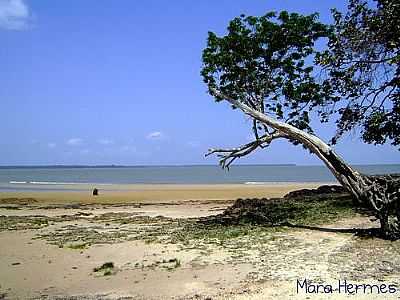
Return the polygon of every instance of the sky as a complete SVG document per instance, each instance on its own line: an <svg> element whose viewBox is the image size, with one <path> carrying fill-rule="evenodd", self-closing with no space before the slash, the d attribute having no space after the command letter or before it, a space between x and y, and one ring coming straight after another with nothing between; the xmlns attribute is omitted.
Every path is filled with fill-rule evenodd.
<svg viewBox="0 0 400 300"><path fill-rule="evenodd" d="M271 10L285 10L303 13L319 12L322 21L331 22L330 8L335 7L344 11L346 1L282 0L217 0L188 1L72 0L65 1L43 0L0 0L0 165L98 164L150 165L201 164L217 164L217 158L204 158L208 148L240 145L249 141L251 122L241 112L231 110L228 104L214 102L200 76L202 50L206 45L207 31L223 34L229 21L240 14L262 15ZM362 144L356 132L345 137L335 149L347 161L354 164L379 163L400 163L399 150L388 145L376 146ZM300 147L296 147L284 141L276 141L267 149L261 150L238 162L253 164L295 163L304 165L321 163L318 159ZM316 122L316 132L326 140L332 135L332 124L321 125Z"/></svg>

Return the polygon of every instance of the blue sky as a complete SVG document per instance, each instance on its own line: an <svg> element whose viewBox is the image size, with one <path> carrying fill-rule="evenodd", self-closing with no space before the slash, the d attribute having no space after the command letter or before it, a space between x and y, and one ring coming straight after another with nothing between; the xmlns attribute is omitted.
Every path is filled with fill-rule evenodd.
<svg viewBox="0 0 400 300"><path fill-rule="evenodd" d="M201 52L206 43L207 31L223 34L229 20L241 14L261 15L270 10L286 10L304 13L319 12L323 21L330 21L329 9L334 6L343 10L346 1L277 0L271 1L252 0L188 1L71 0L65 1L43 0L0 0L0 99L1 107L0 130L0 165L81 164L215 164L216 158L204 158L204 154L210 146L235 146L248 141L250 122L240 112L231 110L227 104L217 103L208 95L199 73L201 68ZM355 133L346 137L335 149L350 163L400 163L399 151L392 147L364 145ZM318 160L300 147L295 147L285 142L277 142L269 148L240 161L240 163L278 163L321 164ZM331 125L316 125L318 134L327 139L332 132Z"/></svg>

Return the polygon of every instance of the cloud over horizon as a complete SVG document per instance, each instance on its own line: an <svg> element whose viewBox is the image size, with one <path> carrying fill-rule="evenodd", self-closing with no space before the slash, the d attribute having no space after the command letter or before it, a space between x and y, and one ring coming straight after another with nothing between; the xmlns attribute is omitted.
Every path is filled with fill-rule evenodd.
<svg viewBox="0 0 400 300"><path fill-rule="evenodd" d="M160 139L164 137L164 134L162 132L158 131L155 131L150 133L145 137L150 140L155 140Z"/></svg>
<svg viewBox="0 0 400 300"><path fill-rule="evenodd" d="M83 140L80 138L71 138L67 140L66 143L68 145L73 146L77 146L82 144Z"/></svg>
<svg viewBox="0 0 400 300"><path fill-rule="evenodd" d="M24 0L0 0L0 29L11 30L22 30L27 28L29 19L30 19L30 14L29 9Z"/></svg>
<svg viewBox="0 0 400 300"><path fill-rule="evenodd" d="M114 141L109 139L99 139L98 142L99 144L106 145L110 145L114 144Z"/></svg>

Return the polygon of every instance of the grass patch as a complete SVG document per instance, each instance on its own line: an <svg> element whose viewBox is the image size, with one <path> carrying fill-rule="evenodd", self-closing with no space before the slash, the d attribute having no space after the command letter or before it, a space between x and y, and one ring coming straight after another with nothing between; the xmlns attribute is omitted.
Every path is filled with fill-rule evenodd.
<svg viewBox="0 0 400 300"><path fill-rule="evenodd" d="M69 215L57 216L51 217L42 215L24 216L8 216L0 215L0 231L11 230L39 229L44 228L50 225L54 225L56 223L79 220L80 218L79 216Z"/></svg>
<svg viewBox="0 0 400 300"><path fill-rule="evenodd" d="M49 225L49 218L42 216L0 216L0 231L11 230L18 230L35 229L39 229L45 227Z"/></svg>
<svg viewBox="0 0 400 300"><path fill-rule="evenodd" d="M332 222L338 219L352 216L356 213L353 202L350 196L345 194L328 194L323 196L319 195L311 196L307 196L300 198L252 199L238 199L232 206L227 209L220 215L203 218L202 222L206 224L239 225L245 224L278 225L285 223L292 223L304 225L314 225Z"/></svg>
<svg viewBox="0 0 400 300"><path fill-rule="evenodd" d="M85 244L85 247L95 244L110 244L118 242L122 242L127 240L129 232L121 230L110 229L106 231L93 228L82 227L73 225L69 225L61 228L55 231L44 232L36 235L35 239L45 239L49 244L56 245L61 248L62 248L66 245L67 248L71 248L67 245L77 245L77 246L79 250L80 245Z"/></svg>
<svg viewBox="0 0 400 300"><path fill-rule="evenodd" d="M13 204L26 205L39 202L34 198L19 198L13 197L11 198L1 198L0 200L0 204Z"/></svg>
<svg viewBox="0 0 400 300"><path fill-rule="evenodd" d="M75 243L73 244L68 244L66 247L70 249L77 250L81 250L86 249L89 245L86 243Z"/></svg>
<svg viewBox="0 0 400 300"><path fill-rule="evenodd" d="M314 195L294 198L264 199L239 199L234 204L219 215L202 218L184 219L177 219L162 217L139 216L127 213L109 213L97 216L90 220L92 226L68 225L54 231L44 232L36 236L58 246L72 245L72 248L78 249L95 244L106 244L137 240L149 243L176 244L180 250L188 250L193 249L208 253L217 246L237 253L242 256L247 255L239 251L256 250L261 248L267 243L274 243L280 240L281 233L292 229L284 225L288 223L298 225L316 225L330 223L342 218L352 217L360 210L354 209L352 199L346 194L327 194L325 195ZM176 262L177 268L181 263ZM111 226L104 226L107 222Z"/></svg>
<svg viewBox="0 0 400 300"><path fill-rule="evenodd" d="M242 243L250 240L254 242L267 240L273 238L273 234L288 230L283 224L288 223L302 225L316 225L333 222L338 219L354 216L357 212L354 208L351 197L330 197L322 198L308 197L301 199L294 200L286 199L253 199L239 200L232 206L225 210L223 214L202 218L197 222L191 222L181 223L176 229L171 231L169 235L170 242L175 243L180 243L184 245L189 245L195 241L202 241L223 246L231 240L238 240Z"/></svg>
<svg viewBox="0 0 400 300"><path fill-rule="evenodd" d="M279 222L288 222L305 225L315 225L332 222L338 219L354 216L356 212L351 197L345 197L338 199L325 199L316 201L312 197L301 201L290 201L284 202L280 205L275 205L273 204L270 206L271 212L274 216L274 221L279 224Z"/></svg>

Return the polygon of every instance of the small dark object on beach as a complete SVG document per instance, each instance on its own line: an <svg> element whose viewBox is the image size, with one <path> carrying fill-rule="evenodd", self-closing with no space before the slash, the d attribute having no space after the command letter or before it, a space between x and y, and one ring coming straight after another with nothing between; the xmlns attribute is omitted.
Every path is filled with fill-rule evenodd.
<svg viewBox="0 0 400 300"><path fill-rule="evenodd" d="M105 263L99 267L94 268L93 271L96 272L102 271L106 272L110 270L114 269L114 263L112 262L107 262Z"/></svg>
<svg viewBox="0 0 400 300"><path fill-rule="evenodd" d="M93 196L97 196L98 194L98 190L99 189L95 188L93 190Z"/></svg>

